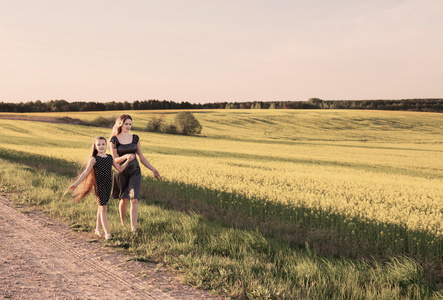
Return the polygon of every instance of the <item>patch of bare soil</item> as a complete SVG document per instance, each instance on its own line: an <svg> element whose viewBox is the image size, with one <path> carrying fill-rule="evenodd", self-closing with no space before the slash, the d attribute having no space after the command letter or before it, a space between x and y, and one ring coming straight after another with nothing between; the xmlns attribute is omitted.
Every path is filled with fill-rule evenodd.
<svg viewBox="0 0 443 300"><path fill-rule="evenodd" d="M100 242L93 243L87 242L96 237L91 233L72 232L68 226L44 216L40 211L30 208L18 208L2 194L0 198L0 299L166 299L215 299L206 291L198 290L181 283L177 275L153 263L126 261L127 256L118 252L114 249L103 247Z"/></svg>

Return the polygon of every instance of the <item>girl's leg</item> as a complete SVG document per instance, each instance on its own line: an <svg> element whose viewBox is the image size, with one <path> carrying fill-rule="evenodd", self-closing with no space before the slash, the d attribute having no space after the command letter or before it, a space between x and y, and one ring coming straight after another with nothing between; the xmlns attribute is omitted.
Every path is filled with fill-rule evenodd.
<svg viewBox="0 0 443 300"><path fill-rule="evenodd" d="M97 213L96 228L98 230L100 230L101 225L102 221L101 223L100 212L100 208L98 208Z"/></svg>
<svg viewBox="0 0 443 300"><path fill-rule="evenodd" d="M100 216L101 221L105 234L106 238L110 238L110 234L108 225L107 214L107 206L101 206L101 205L99 206Z"/></svg>
<svg viewBox="0 0 443 300"><path fill-rule="evenodd" d="M102 234L100 230L100 229L102 222L100 212L100 207L99 205L97 212L97 216L96 225L95 234L99 236L103 235Z"/></svg>
<svg viewBox="0 0 443 300"><path fill-rule="evenodd" d="M138 211L138 199L137 199L133 198L135 199L130 199L131 205L130 210L131 226L131 230L132 232L136 232L137 223Z"/></svg>
<svg viewBox="0 0 443 300"><path fill-rule="evenodd" d="M119 210L121 222L122 226L126 225L125 224L127 208L126 209L128 199L120 199L119 204Z"/></svg>

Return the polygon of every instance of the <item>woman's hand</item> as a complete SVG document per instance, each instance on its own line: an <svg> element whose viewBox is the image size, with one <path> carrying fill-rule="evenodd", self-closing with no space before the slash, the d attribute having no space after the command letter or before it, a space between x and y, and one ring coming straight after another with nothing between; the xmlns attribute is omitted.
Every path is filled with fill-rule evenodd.
<svg viewBox="0 0 443 300"><path fill-rule="evenodd" d="M154 170L153 173L155 178L161 179L161 177L160 173L156 170Z"/></svg>

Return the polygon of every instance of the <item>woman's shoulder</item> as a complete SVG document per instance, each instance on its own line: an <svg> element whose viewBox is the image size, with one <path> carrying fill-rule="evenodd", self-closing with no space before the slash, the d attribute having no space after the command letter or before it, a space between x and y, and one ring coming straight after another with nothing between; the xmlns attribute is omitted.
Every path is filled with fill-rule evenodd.
<svg viewBox="0 0 443 300"><path fill-rule="evenodd" d="M119 141L117 137L116 136L112 136L110 139L110 142L117 145L118 143L119 145Z"/></svg>
<svg viewBox="0 0 443 300"><path fill-rule="evenodd" d="M139 136L135 134L133 134L133 143L137 144L139 141Z"/></svg>

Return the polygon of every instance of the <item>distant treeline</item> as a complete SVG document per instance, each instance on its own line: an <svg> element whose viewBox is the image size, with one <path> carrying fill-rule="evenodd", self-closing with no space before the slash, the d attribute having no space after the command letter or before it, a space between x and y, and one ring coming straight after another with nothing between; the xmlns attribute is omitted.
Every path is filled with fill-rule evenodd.
<svg viewBox="0 0 443 300"><path fill-rule="evenodd" d="M45 102L38 100L34 102L18 103L10 103L0 102L0 112L57 112L80 111L102 111L125 110L154 110L177 109L361 109L384 110L423 111L424 112L443 112L443 99L412 99L390 100L324 100L317 98L312 98L307 101L265 101L243 102L220 102L200 104L192 104L188 102L180 102L153 100L114 102L69 102L65 100L53 100Z"/></svg>

